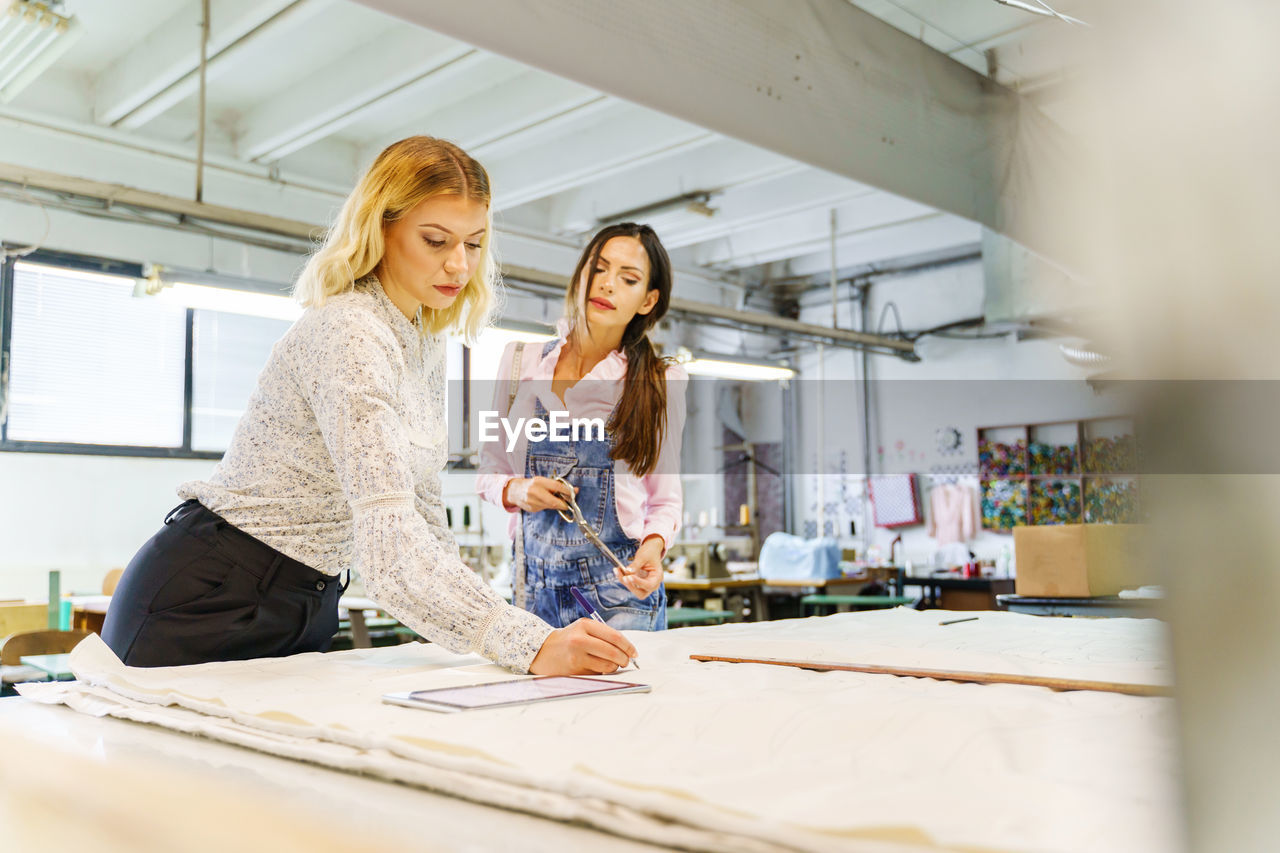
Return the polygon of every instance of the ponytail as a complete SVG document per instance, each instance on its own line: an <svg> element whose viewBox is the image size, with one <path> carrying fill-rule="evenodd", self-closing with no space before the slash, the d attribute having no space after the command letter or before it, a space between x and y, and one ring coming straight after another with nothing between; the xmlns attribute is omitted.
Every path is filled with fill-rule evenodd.
<svg viewBox="0 0 1280 853"><path fill-rule="evenodd" d="M614 438L612 457L625 462L635 475L643 477L655 469L667 426L667 400L666 371L672 360L658 356L646 334L642 332L630 343L624 342L623 348L627 358L627 369L622 393L606 427Z"/></svg>

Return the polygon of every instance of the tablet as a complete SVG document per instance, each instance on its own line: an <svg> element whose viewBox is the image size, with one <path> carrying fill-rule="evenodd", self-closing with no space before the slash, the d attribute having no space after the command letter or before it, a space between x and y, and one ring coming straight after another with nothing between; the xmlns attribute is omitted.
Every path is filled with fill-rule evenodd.
<svg viewBox="0 0 1280 853"><path fill-rule="evenodd" d="M382 695L383 703L400 705L442 712L452 712L518 705L595 695L650 692L650 685L576 676L540 676L532 678Z"/></svg>

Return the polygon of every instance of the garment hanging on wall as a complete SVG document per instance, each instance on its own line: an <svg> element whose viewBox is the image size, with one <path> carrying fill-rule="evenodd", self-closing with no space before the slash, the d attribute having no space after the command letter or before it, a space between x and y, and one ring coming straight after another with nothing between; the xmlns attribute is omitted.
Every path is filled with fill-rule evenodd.
<svg viewBox="0 0 1280 853"><path fill-rule="evenodd" d="M930 515L928 531L931 536L935 537L939 546L966 542L975 535L975 494L972 488L958 484L934 486L930 494Z"/></svg>

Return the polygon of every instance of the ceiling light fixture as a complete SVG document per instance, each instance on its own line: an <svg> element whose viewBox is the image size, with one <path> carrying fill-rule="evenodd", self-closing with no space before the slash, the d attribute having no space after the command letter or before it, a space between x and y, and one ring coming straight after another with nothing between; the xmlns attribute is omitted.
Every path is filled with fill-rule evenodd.
<svg viewBox="0 0 1280 853"><path fill-rule="evenodd" d="M304 309L290 297L283 294L281 285L250 279L241 279L216 273L192 271L152 264L144 269L144 278L138 280L134 294L138 297L149 297L189 308L253 316L294 322L300 317Z"/></svg>
<svg viewBox="0 0 1280 853"><path fill-rule="evenodd" d="M600 225L622 222L637 222L649 224L657 217L669 214L692 213L708 217L714 216L718 210L709 204L714 194L710 191L695 191L602 217L596 221Z"/></svg>
<svg viewBox="0 0 1280 853"><path fill-rule="evenodd" d="M527 321L510 318L505 318L496 321L492 329L511 339L530 342L543 342L558 338L558 333L554 327L544 323Z"/></svg>
<svg viewBox="0 0 1280 853"><path fill-rule="evenodd" d="M55 13L48 3L13 0L0 16L0 103L8 103L64 53L81 35L82 29L74 16L66 17Z"/></svg>
<svg viewBox="0 0 1280 853"><path fill-rule="evenodd" d="M685 369L690 376L696 376L744 381L779 381L791 379L797 374L796 370L788 365L772 361L741 356L730 356L692 351L682 347L676 350L676 359Z"/></svg>

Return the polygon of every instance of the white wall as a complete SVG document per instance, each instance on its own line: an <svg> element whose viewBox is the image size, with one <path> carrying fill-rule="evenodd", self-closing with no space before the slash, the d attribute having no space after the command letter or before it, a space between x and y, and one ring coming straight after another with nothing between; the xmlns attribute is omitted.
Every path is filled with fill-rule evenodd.
<svg viewBox="0 0 1280 853"><path fill-rule="evenodd" d="M125 566L140 546L159 529L167 511L180 502L174 490L181 481L209 476L213 461L0 452L0 598L42 598L48 593L47 571L61 569L63 591L98 592L106 570Z"/></svg>

